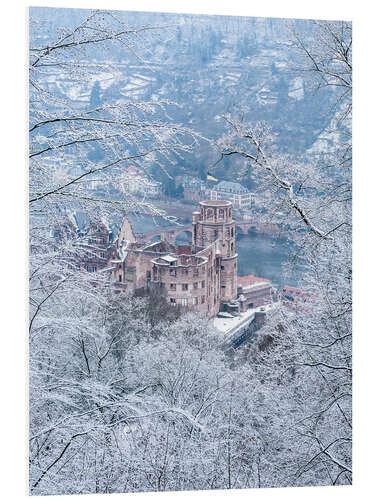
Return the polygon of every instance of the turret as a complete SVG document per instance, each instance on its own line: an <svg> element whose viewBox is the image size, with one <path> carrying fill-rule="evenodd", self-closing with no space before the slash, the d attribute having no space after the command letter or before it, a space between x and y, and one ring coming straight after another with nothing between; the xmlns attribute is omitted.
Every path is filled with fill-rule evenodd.
<svg viewBox="0 0 375 500"><path fill-rule="evenodd" d="M232 217L232 203L228 201L216 201L204 201L200 202L200 213L194 212L193 217L193 245L196 250L208 247L216 241L216 252L220 253L221 259L220 280L221 294L221 301L228 302L237 298L237 255L235 245L235 222Z"/></svg>

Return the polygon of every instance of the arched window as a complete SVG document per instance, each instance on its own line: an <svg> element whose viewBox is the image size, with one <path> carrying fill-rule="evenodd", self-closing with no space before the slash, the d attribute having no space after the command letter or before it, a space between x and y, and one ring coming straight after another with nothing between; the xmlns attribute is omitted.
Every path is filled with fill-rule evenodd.
<svg viewBox="0 0 375 500"><path fill-rule="evenodd" d="M207 219L212 219L214 215L213 209L209 208L208 210L207 208L206 215Z"/></svg>
<svg viewBox="0 0 375 500"><path fill-rule="evenodd" d="M219 218L222 219L224 218L224 209L220 208L219 211Z"/></svg>

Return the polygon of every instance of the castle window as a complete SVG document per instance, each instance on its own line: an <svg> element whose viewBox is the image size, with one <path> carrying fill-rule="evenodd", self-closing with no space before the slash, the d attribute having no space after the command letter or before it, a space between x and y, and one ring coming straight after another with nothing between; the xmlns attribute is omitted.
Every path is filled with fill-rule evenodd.
<svg viewBox="0 0 375 500"><path fill-rule="evenodd" d="M194 282L193 285L193 287L194 289L198 289L198 282Z"/></svg>
<svg viewBox="0 0 375 500"><path fill-rule="evenodd" d="M174 298L170 298L170 302L172 306L176 306L176 299Z"/></svg>
<svg viewBox="0 0 375 500"><path fill-rule="evenodd" d="M184 284L186 283L182 284L182 289L183 291L187 291L188 289L188 284Z"/></svg>
<svg viewBox="0 0 375 500"><path fill-rule="evenodd" d="M122 276L120 273L118 277L119 278L119 282L122 282Z"/></svg>
<svg viewBox="0 0 375 500"><path fill-rule="evenodd" d="M193 274L193 276L198 276L199 272L198 268L195 268Z"/></svg>
<svg viewBox="0 0 375 500"><path fill-rule="evenodd" d="M234 235L234 230L232 226L231 231L231 237L235 236Z"/></svg>
<svg viewBox="0 0 375 500"><path fill-rule="evenodd" d="M100 252L100 256L101 258L105 258L105 253L104 252Z"/></svg>
<svg viewBox="0 0 375 500"><path fill-rule="evenodd" d="M204 279L201 283L203 289L205 287L205 283Z"/></svg>
<svg viewBox="0 0 375 500"><path fill-rule="evenodd" d="M176 284L172 283L170 285L170 290L176 290Z"/></svg>
<svg viewBox="0 0 375 500"><path fill-rule="evenodd" d="M201 299L201 303L204 304L205 302L205 296L202 296Z"/></svg>
<svg viewBox="0 0 375 500"><path fill-rule="evenodd" d="M176 277L176 269L170 269L170 276L172 276Z"/></svg>
<svg viewBox="0 0 375 500"><path fill-rule="evenodd" d="M193 300L193 305L198 305L198 297L194 297Z"/></svg>
<svg viewBox="0 0 375 500"><path fill-rule="evenodd" d="M182 298L181 301L181 305L186 307L188 304L188 299L186 298Z"/></svg>

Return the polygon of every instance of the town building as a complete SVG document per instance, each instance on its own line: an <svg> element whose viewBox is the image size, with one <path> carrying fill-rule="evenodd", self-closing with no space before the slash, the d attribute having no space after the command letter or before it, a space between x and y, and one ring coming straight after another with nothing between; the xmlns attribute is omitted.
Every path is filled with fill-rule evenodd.
<svg viewBox="0 0 375 500"><path fill-rule="evenodd" d="M67 244L66 253L66 257L70 262L70 267L79 270L85 270L89 272L96 272L106 267L113 256L116 228L110 226L104 218L94 217L90 220L83 211L77 211L65 216L63 224L59 225L51 229L53 237L61 242L75 240L74 248L69 249Z"/></svg>
<svg viewBox="0 0 375 500"><path fill-rule="evenodd" d="M238 293L241 306L241 310L251 309L268 304L272 304L275 291L269 279L256 277L253 275L247 275L249 276L238 277Z"/></svg>
<svg viewBox="0 0 375 500"><path fill-rule="evenodd" d="M308 292L299 288L293 287L288 285L284 285L281 289L280 294L280 300L285 304L298 304L306 302L308 298L312 295Z"/></svg>
<svg viewBox="0 0 375 500"><path fill-rule="evenodd" d="M209 188L205 181L197 177L186 175L181 175L176 178L176 182L183 186L184 192L184 198L188 200L198 202L203 200L209 198Z"/></svg>
<svg viewBox="0 0 375 500"><path fill-rule="evenodd" d="M130 193L134 195L144 196L154 198L161 195L162 191L162 186L161 182L149 178L143 170L133 165L127 168L121 179L121 183L123 188L125 192Z"/></svg>
<svg viewBox="0 0 375 500"><path fill-rule="evenodd" d="M233 208L240 210L247 210L251 208L253 204L254 200L254 194L250 192L247 188L238 183L229 181L222 181L209 190L211 200L228 200L232 202Z"/></svg>

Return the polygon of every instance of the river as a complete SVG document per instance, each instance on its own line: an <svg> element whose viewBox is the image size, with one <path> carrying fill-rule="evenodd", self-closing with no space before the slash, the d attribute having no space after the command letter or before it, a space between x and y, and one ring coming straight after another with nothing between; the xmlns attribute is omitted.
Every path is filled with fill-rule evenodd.
<svg viewBox="0 0 375 500"><path fill-rule="evenodd" d="M302 272L302 264L292 265L289 273L285 274L288 261L293 253L293 249L290 243L285 239L276 239L266 234L259 234L255 233L248 235L238 235L236 245L238 256L238 274L241 276L252 274L259 277L263 277L271 280L274 285L279 288L283 285L297 286Z"/></svg>

